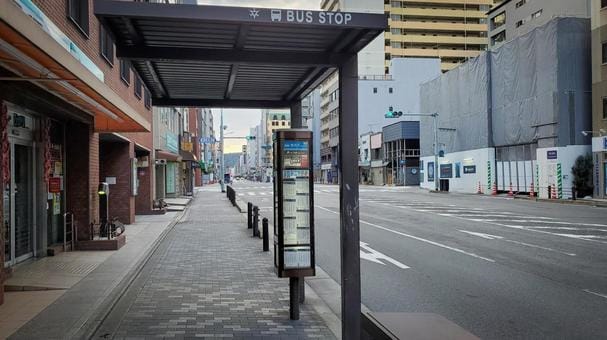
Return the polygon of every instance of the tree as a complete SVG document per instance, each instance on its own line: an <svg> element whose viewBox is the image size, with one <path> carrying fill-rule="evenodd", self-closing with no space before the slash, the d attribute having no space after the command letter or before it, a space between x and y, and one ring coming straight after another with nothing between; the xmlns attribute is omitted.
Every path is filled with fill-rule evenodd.
<svg viewBox="0 0 607 340"><path fill-rule="evenodd" d="M578 157L573 167L572 166L573 182L577 192L576 196L580 197L584 197L588 195L592 195L593 191L592 175L593 167L593 161L592 154L588 153L588 154Z"/></svg>

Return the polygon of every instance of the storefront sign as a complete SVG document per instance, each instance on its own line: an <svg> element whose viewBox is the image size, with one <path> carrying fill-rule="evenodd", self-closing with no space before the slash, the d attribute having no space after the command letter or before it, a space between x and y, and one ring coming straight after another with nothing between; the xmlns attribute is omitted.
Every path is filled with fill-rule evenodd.
<svg viewBox="0 0 607 340"><path fill-rule="evenodd" d="M68 38L31 0L14 0L21 7L22 11L30 17L52 38L60 45L69 52L86 68L96 77L103 82L104 80L104 73L97 67L95 63L84 54L77 45Z"/></svg>
<svg viewBox="0 0 607 340"><path fill-rule="evenodd" d="M547 159L550 160L554 160L558 159L558 155L557 150L548 150L547 153Z"/></svg>
<svg viewBox="0 0 607 340"><path fill-rule="evenodd" d="M435 164L434 162L430 162L429 161L427 170L428 172L428 180L429 182L433 182L434 180Z"/></svg>
<svg viewBox="0 0 607 340"><path fill-rule="evenodd" d="M189 142L186 142L182 141L181 146L181 150L191 152L193 151L193 143Z"/></svg>
<svg viewBox="0 0 607 340"><path fill-rule="evenodd" d="M463 165L463 170L464 174L475 174L476 172L476 166L474 165L465 165L464 167Z"/></svg>
<svg viewBox="0 0 607 340"><path fill-rule="evenodd" d="M48 190L49 193L60 193L61 191L61 178L59 177L50 177L48 183L49 183Z"/></svg>
<svg viewBox="0 0 607 340"><path fill-rule="evenodd" d="M441 164L440 167L440 178L452 178L453 176L453 169L452 164Z"/></svg>
<svg viewBox="0 0 607 340"><path fill-rule="evenodd" d="M178 138L176 135L169 132L166 132L166 144L167 150L176 154L179 153L179 143Z"/></svg>

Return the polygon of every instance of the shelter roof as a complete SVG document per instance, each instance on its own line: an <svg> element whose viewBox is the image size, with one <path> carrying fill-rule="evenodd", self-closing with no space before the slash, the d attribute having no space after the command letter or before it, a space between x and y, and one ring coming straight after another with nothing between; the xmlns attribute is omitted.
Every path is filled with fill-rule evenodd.
<svg viewBox="0 0 607 340"><path fill-rule="evenodd" d="M334 12L282 9L147 3L110 0L94 0L94 12L115 39L117 57L129 60L151 92L153 104L159 106L281 107L287 107L293 102L303 98L333 72L343 62L361 50L387 28L387 20L384 14Z"/></svg>

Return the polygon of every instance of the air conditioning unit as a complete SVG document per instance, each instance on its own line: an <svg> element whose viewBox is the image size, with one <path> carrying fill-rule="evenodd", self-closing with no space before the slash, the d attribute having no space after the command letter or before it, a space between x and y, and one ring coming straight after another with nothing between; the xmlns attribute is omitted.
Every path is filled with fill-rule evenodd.
<svg viewBox="0 0 607 340"><path fill-rule="evenodd" d="M156 159L155 162L156 165L165 165L167 164L167 160L165 159Z"/></svg>

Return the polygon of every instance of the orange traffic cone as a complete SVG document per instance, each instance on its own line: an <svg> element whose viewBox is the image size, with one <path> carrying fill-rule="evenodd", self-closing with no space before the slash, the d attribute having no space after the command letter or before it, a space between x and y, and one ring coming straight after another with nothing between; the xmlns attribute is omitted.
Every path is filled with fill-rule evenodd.
<svg viewBox="0 0 607 340"><path fill-rule="evenodd" d="M512 187L512 183L510 183L508 195L510 197L514 196L513 190Z"/></svg>
<svg viewBox="0 0 607 340"><path fill-rule="evenodd" d="M534 184L535 183L531 182L530 189L529 197L532 198L536 197L535 196Z"/></svg>
<svg viewBox="0 0 607 340"><path fill-rule="evenodd" d="M492 195L496 195L498 194L497 185L496 183L493 184Z"/></svg>
<svg viewBox="0 0 607 340"><path fill-rule="evenodd" d="M551 195L552 196L551 199L558 199L557 194L556 186L555 184L552 188Z"/></svg>
<svg viewBox="0 0 607 340"><path fill-rule="evenodd" d="M481 188L481 183L479 180L478 185L477 194L483 194L482 187Z"/></svg>

